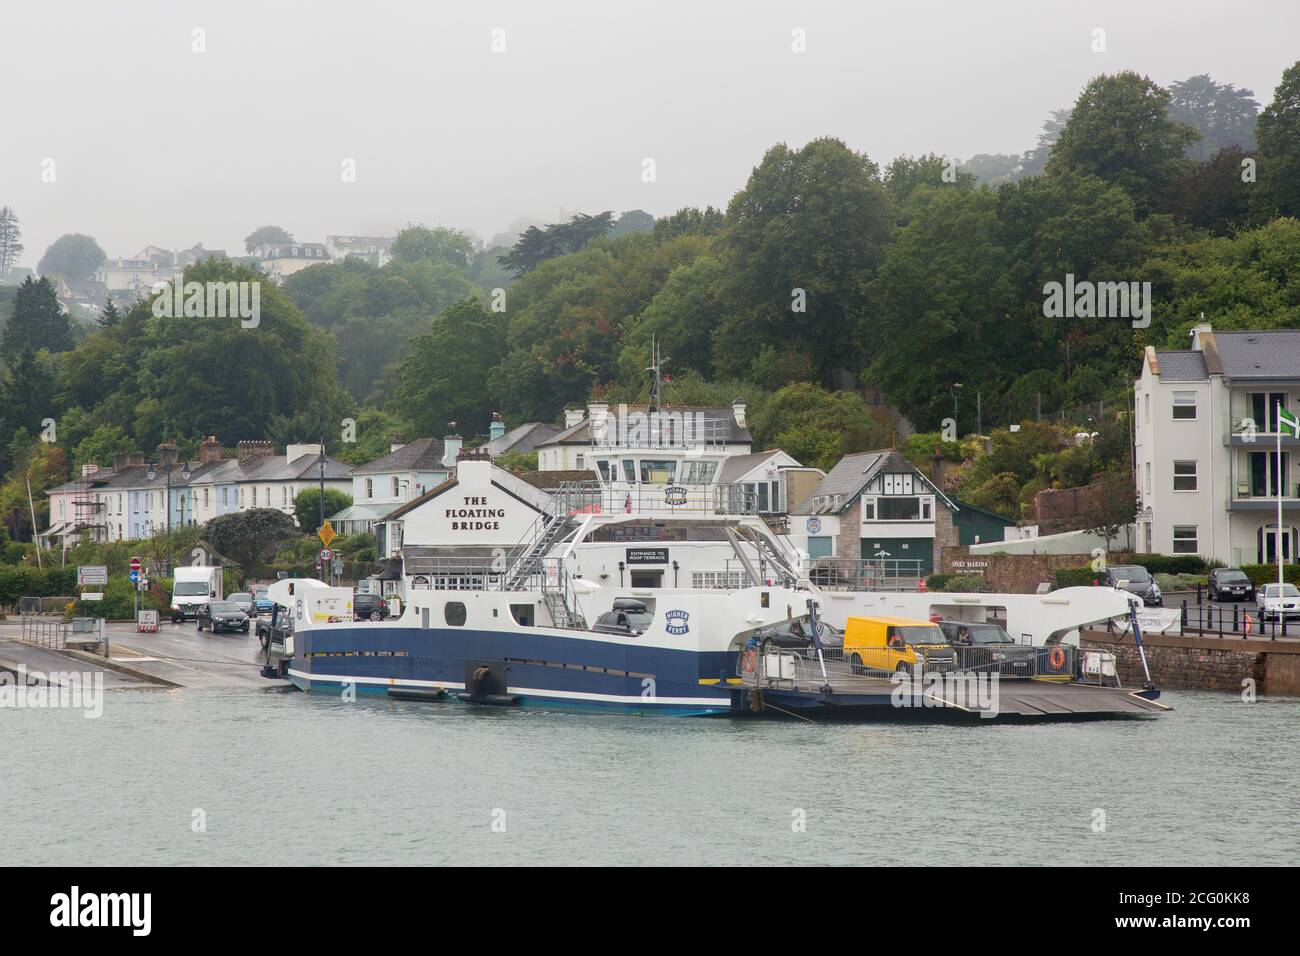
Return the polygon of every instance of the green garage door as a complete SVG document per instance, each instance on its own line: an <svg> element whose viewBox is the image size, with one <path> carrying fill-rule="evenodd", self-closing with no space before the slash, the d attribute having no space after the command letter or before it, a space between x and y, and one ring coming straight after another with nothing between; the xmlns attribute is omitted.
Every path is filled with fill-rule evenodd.
<svg viewBox="0 0 1300 956"><path fill-rule="evenodd" d="M920 561L920 572L925 575L933 573L933 538L861 538L861 558L875 560L882 551L887 553L886 561ZM904 564L903 569L909 567Z"/></svg>

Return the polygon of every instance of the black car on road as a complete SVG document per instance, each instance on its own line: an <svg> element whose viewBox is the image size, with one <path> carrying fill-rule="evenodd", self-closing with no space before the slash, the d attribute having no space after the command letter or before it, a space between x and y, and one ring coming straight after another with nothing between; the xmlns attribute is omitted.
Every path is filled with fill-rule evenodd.
<svg viewBox="0 0 1300 956"><path fill-rule="evenodd" d="M1159 587L1154 578L1145 567L1134 565L1115 565L1107 568L1102 577L1101 585L1115 588L1122 588L1130 593L1142 598L1144 605L1148 607L1163 607L1163 598Z"/></svg>
<svg viewBox="0 0 1300 956"><path fill-rule="evenodd" d="M1208 594L1211 601L1221 601L1225 600L1238 601L1243 600L1252 602L1255 598L1255 588L1253 583L1243 570L1236 568L1215 568L1210 571L1208 577Z"/></svg>
<svg viewBox="0 0 1300 956"><path fill-rule="evenodd" d="M216 601L201 606L196 618L197 629L202 632L205 627L213 633L224 631L241 631L248 634L250 627L250 617L243 612L237 604L229 601Z"/></svg>

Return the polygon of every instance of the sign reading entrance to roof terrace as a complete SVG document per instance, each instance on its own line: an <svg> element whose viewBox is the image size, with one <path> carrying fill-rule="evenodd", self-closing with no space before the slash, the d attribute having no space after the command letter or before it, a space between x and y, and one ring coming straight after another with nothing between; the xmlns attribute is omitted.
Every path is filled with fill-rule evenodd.
<svg viewBox="0 0 1300 956"><path fill-rule="evenodd" d="M450 520L450 530L455 531L492 531L500 529L500 521L506 517L504 508L489 505L488 497L480 496L462 496L462 505L445 508L445 517Z"/></svg>
<svg viewBox="0 0 1300 956"><path fill-rule="evenodd" d="M626 564L666 564L668 560L668 548L627 548L626 553Z"/></svg>

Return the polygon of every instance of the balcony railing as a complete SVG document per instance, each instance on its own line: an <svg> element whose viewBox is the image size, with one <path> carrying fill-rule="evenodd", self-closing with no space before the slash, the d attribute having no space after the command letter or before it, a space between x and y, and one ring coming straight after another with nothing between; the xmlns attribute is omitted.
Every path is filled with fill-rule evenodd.
<svg viewBox="0 0 1300 956"><path fill-rule="evenodd" d="M598 514L666 514L771 515L782 514L786 507L784 484L778 487L777 501L773 502L770 495L765 498L753 488L741 484L691 485L664 483L614 482L607 484L592 482L571 482L549 492L560 501L562 510L571 515Z"/></svg>

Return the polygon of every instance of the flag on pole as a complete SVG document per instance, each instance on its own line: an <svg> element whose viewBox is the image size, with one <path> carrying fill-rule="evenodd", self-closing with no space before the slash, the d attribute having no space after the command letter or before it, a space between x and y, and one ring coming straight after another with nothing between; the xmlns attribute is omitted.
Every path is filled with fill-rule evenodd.
<svg viewBox="0 0 1300 956"><path fill-rule="evenodd" d="M1284 409L1279 406L1277 411L1278 421L1279 433L1283 435L1288 435L1295 438L1300 438L1300 418Z"/></svg>

